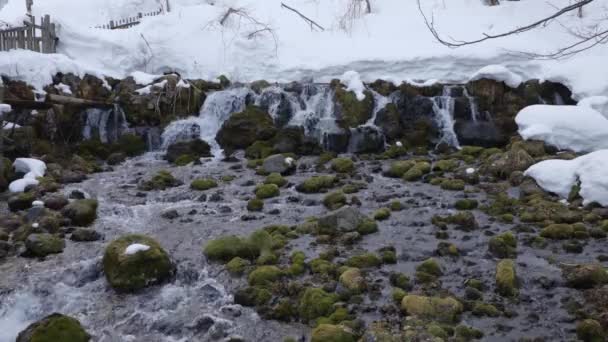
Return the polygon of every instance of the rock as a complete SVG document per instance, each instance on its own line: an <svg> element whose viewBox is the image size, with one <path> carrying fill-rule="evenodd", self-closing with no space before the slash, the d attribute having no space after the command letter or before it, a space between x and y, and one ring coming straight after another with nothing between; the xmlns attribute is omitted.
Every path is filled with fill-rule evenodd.
<svg viewBox="0 0 608 342"><path fill-rule="evenodd" d="M156 241L146 236L137 234L131 234L119 238L111 242L106 249L103 258L103 267L106 278L110 285L116 290L122 292L134 292L143 288L165 281L173 275L174 267L168 255ZM135 246L140 246L145 247L135 251L127 250Z"/></svg>
<svg viewBox="0 0 608 342"><path fill-rule="evenodd" d="M47 208L54 210L60 210L69 204L69 200L62 195L56 194L44 197L44 206Z"/></svg>
<svg viewBox="0 0 608 342"><path fill-rule="evenodd" d="M567 224L551 224L540 231L540 236L545 238L552 239L563 240L572 238L574 236L575 232L573 225Z"/></svg>
<svg viewBox="0 0 608 342"><path fill-rule="evenodd" d="M340 275L339 280L340 284L350 291L351 293L356 294L360 293L366 290L367 286L365 279L362 274L359 268L349 267Z"/></svg>
<svg viewBox="0 0 608 342"><path fill-rule="evenodd" d="M447 323L455 323L459 321L464 306L457 300L451 297L442 298L438 297L430 297L414 295L406 295L401 302L401 309L407 314L411 316L416 316L422 319L427 319Z"/></svg>
<svg viewBox="0 0 608 342"><path fill-rule="evenodd" d="M608 273L601 264L584 264L582 265L565 267L563 271L563 275L569 287L580 289L586 289L608 284Z"/></svg>
<svg viewBox="0 0 608 342"><path fill-rule="evenodd" d="M337 181L337 177L330 175L324 175L322 176L314 176L307 179L303 182L296 186L296 190L300 192L307 193L320 193L332 188Z"/></svg>
<svg viewBox="0 0 608 342"><path fill-rule="evenodd" d="M165 190L165 189L178 186L182 184L182 182L176 179L170 172L165 170L161 170L156 173L151 179L147 180L141 182L138 187L143 191L160 190Z"/></svg>
<svg viewBox="0 0 608 342"><path fill-rule="evenodd" d="M203 140L197 139L187 141L180 141L172 144L168 147L164 158L171 163L176 163L180 157L186 156L193 160L197 160L201 158L210 157L212 156L211 152L211 148L209 144Z"/></svg>
<svg viewBox="0 0 608 342"><path fill-rule="evenodd" d="M320 230L333 234L339 234L339 233L356 231L358 227L366 217L358 210L350 206L345 206L324 216L319 218L318 223Z"/></svg>
<svg viewBox="0 0 608 342"><path fill-rule="evenodd" d="M312 331L311 342L355 342L357 341L356 337L349 328L339 325L321 324Z"/></svg>
<svg viewBox="0 0 608 342"><path fill-rule="evenodd" d="M605 341L606 336L601 325L598 321L591 319L585 319L585 320L578 322L576 327L576 331L578 339L584 342L598 342Z"/></svg>
<svg viewBox="0 0 608 342"><path fill-rule="evenodd" d="M331 166L332 170L338 173L350 173L354 171L355 170L355 166L353 161L349 158L336 158L331 161Z"/></svg>
<svg viewBox="0 0 608 342"><path fill-rule="evenodd" d="M496 154L489 157L484 166L487 172L495 176L506 179L515 171L525 171L536 162L534 160L524 149L512 149L502 154Z"/></svg>
<svg viewBox="0 0 608 342"><path fill-rule="evenodd" d="M39 234L30 234L25 241L25 245L28 253L33 256L40 257L44 257L50 254L54 254L61 253L65 247L65 243L63 239L53 235L44 233Z"/></svg>
<svg viewBox="0 0 608 342"><path fill-rule="evenodd" d="M336 295L325 292L323 289L310 287L306 289L302 295L299 302L298 311L301 319L305 321L312 321L317 318L330 315L334 310L334 304L338 299Z"/></svg>
<svg viewBox="0 0 608 342"><path fill-rule="evenodd" d="M271 116L266 112L255 106L248 106L243 112L232 114L222 125L216 136L216 140L220 146L230 152L239 149L244 149L251 145L258 140L267 140L272 138L277 133Z"/></svg>
<svg viewBox="0 0 608 342"><path fill-rule="evenodd" d="M90 341L91 337L83 328L77 320L71 317L56 313L47 316L47 317L30 325L17 336L16 342L86 342Z"/></svg>
<svg viewBox="0 0 608 342"><path fill-rule="evenodd" d="M384 151L385 143L384 135L377 128L370 126L364 126L351 129L348 150L351 153L359 153L363 154L370 153L379 153Z"/></svg>
<svg viewBox="0 0 608 342"><path fill-rule="evenodd" d="M72 224L80 226L87 226L93 223L97 216L97 208L98 204L97 200L91 199L84 199L80 200L77 200L69 204L62 209L62 215L67 218L71 220Z"/></svg>
<svg viewBox="0 0 608 342"><path fill-rule="evenodd" d="M478 120L476 121L457 119L454 125L454 130L458 138L458 141L462 144L487 147L500 147L505 145L508 141L509 136L496 125L494 121Z"/></svg>
<svg viewBox="0 0 608 342"><path fill-rule="evenodd" d="M515 258L517 255L516 247L517 249L517 239L511 232L508 232L492 237L489 242L489 247L488 249L491 254L498 258L504 259L505 258Z"/></svg>
<svg viewBox="0 0 608 342"><path fill-rule="evenodd" d="M8 200L8 206L10 211L15 212L27 209L31 207L33 202L37 198L33 192L24 192L18 194L12 195Z"/></svg>
<svg viewBox="0 0 608 342"><path fill-rule="evenodd" d="M496 273L496 286L497 292L501 295L505 297L514 297L518 295L517 280L515 265L514 261L510 259L503 259L497 264Z"/></svg>
<svg viewBox="0 0 608 342"><path fill-rule="evenodd" d="M364 124L372 117L374 106L374 101L373 94L367 90L364 91L365 98L360 101L354 92L346 90L344 86L334 80L331 85L334 90L335 113L338 118L338 124L343 128L353 128Z"/></svg>
<svg viewBox="0 0 608 342"><path fill-rule="evenodd" d="M199 191L203 191L208 190L214 188L218 186L217 182L213 179L207 178L202 178L192 181L192 182L190 186L191 189Z"/></svg>
<svg viewBox="0 0 608 342"><path fill-rule="evenodd" d="M284 274L278 267L274 266L260 266L251 272L248 277L248 281L251 286L263 286L270 285L280 279Z"/></svg>
<svg viewBox="0 0 608 342"><path fill-rule="evenodd" d="M103 237L98 232L92 229L84 228L76 228L72 233L71 237L69 238L73 241L82 242L88 242L97 241L101 239Z"/></svg>
<svg viewBox="0 0 608 342"><path fill-rule="evenodd" d="M258 185L255 189L255 192L256 198L261 199L265 199L279 196L280 192L280 190L278 186L274 184L260 184L262 185Z"/></svg>
<svg viewBox="0 0 608 342"><path fill-rule="evenodd" d="M297 165L294 159L289 157L286 157L280 154L270 156L265 159L262 165L263 170L268 173L277 173L283 175L287 175L293 173L296 169Z"/></svg>

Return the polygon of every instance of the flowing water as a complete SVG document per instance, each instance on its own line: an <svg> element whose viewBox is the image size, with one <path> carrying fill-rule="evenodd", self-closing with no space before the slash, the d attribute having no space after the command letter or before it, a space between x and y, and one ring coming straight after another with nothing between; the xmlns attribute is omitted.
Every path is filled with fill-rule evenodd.
<svg viewBox="0 0 608 342"><path fill-rule="evenodd" d="M445 143L449 146L460 148L457 136L454 130L454 119L455 99L452 95L453 86L444 86L442 95L433 98L433 109L435 113L435 120L442 133L438 144Z"/></svg>

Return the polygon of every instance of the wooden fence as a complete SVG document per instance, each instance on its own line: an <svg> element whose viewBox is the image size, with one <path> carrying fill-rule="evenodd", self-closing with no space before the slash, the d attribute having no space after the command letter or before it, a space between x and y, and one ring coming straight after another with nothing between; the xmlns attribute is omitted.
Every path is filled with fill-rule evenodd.
<svg viewBox="0 0 608 342"><path fill-rule="evenodd" d="M117 20L112 20L107 24L97 26L94 28L103 29L108 29L112 30L117 29L124 29L132 27L140 24L142 18L145 17L155 16L159 15L163 13L163 8L161 7L156 11L145 13L139 13L135 16L121 19Z"/></svg>
<svg viewBox="0 0 608 342"><path fill-rule="evenodd" d="M0 51L7 51L13 49L26 49L38 52L47 53L56 53L57 38L55 28L55 24L51 23L50 15L45 15L41 20L40 25L36 25L36 18L32 16L29 22L24 22L24 26L0 30Z"/></svg>

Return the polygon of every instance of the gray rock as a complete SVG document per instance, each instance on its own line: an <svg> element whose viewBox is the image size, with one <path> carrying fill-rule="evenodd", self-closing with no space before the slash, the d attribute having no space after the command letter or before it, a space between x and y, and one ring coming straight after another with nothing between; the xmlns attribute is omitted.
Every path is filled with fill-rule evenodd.
<svg viewBox="0 0 608 342"><path fill-rule="evenodd" d="M263 168L266 172L271 173L289 174L296 169L296 164L294 160L292 164L286 163L286 157L277 153L276 155L272 155L266 158L263 163Z"/></svg>
<svg viewBox="0 0 608 342"><path fill-rule="evenodd" d="M355 231L360 223L365 219L365 216L357 209L350 206L345 206L337 210L333 211L322 217L318 221L319 226L325 229L333 231L334 233Z"/></svg>
<svg viewBox="0 0 608 342"><path fill-rule="evenodd" d="M100 240L102 236L99 233L92 229L82 228L78 228L73 231L73 232L70 239L74 241L81 242L88 242Z"/></svg>

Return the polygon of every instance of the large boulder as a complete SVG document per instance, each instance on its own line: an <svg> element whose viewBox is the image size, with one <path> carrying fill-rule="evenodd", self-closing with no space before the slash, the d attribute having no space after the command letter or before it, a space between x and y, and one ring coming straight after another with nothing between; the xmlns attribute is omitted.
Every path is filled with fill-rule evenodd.
<svg viewBox="0 0 608 342"><path fill-rule="evenodd" d="M495 154L488 158L484 166L485 171L497 177L505 179L509 177L514 171L524 171L534 164L534 159L523 149L516 148L518 149L511 149L505 153Z"/></svg>
<svg viewBox="0 0 608 342"><path fill-rule="evenodd" d="M109 283L115 290L123 292L133 292L139 290L148 286L160 283L171 277L174 271L174 267L169 256L162 248L158 242L146 236L137 234L131 234L119 238L111 242L106 249L103 259L103 267L106 278Z"/></svg>
<svg viewBox="0 0 608 342"><path fill-rule="evenodd" d="M358 209L350 206L345 206L341 208L331 212L326 215L319 218L318 220L318 224L321 230L328 233L337 234L343 232L351 232L356 231L360 224L364 222L366 218Z"/></svg>
<svg viewBox="0 0 608 342"><path fill-rule="evenodd" d="M186 156L192 159L197 159L205 157L212 157L210 145L204 141L199 139L189 141L181 141L171 144L167 149L165 157L166 160L172 163L176 162L180 157Z"/></svg>
<svg viewBox="0 0 608 342"><path fill-rule="evenodd" d="M16 342L88 342L92 337L84 330L79 321L74 318L57 313L53 313L39 321L31 324L17 336Z"/></svg>
<svg viewBox="0 0 608 342"><path fill-rule="evenodd" d="M271 116L266 112L255 106L248 106L244 111L232 114L222 125L216 136L216 140L222 148L229 152L234 150L246 148L258 140L267 140L272 138L277 133Z"/></svg>
<svg viewBox="0 0 608 342"><path fill-rule="evenodd" d="M296 164L293 158L282 156L284 155L276 154L278 155L273 155L266 158L263 163L262 167L266 172L271 173L278 173L284 175L292 173L296 168Z"/></svg>
<svg viewBox="0 0 608 342"><path fill-rule="evenodd" d="M352 153L378 153L384 151L385 141L384 135L377 128L370 126L362 126L357 128L351 129L351 135L350 137L348 151Z"/></svg>
<svg viewBox="0 0 608 342"><path fill-rule="evenodd" d="M346 90L345 87L336 80L334 80L331 85L333 86L335 101L335 111L340 127L347 129L356 127L364 124L372 117L374 108L374 98L372 92L365 90L363 93L365 97L361 100L358 99L356 94L352 91Z"/></svg>
<svg viewBox="0 0 608 342"><path fill-rule="evenodd" d="M97 208L98 204L97 200L91 199L83 199L74 201L63 208L62 211L63 216L70 219L73 224L79 226L87 226L93 223L97 216Z"/></svg>
<svg viewBox="0 0 608 342"><path fill-rule="evenodd" d="M41 234L32 234L27 237L25 244L27 251L30 255L38 257L44 257L50 254L54 254L61 253L65 247L65 243L63 239L54 235L43 233Z"/></svg>
<svg viewBox="0 0 608 342"><path fill-rule="evenodd" d="M430 297L415 295L406 295L401 302L401 307L403 311L409 315L425 319L447 323L457 323L463 310L463 305L457 300L452 297L447 297L443 298L437 297Z"/></svg>

